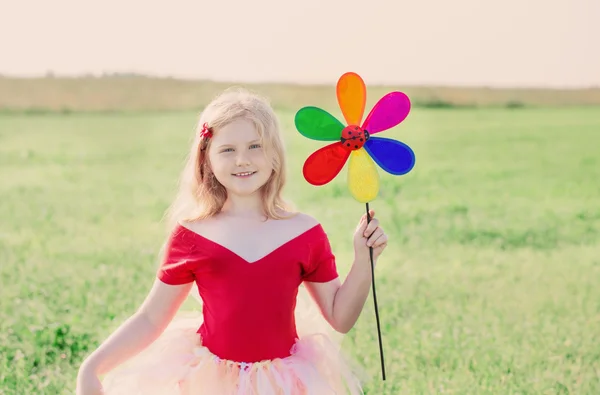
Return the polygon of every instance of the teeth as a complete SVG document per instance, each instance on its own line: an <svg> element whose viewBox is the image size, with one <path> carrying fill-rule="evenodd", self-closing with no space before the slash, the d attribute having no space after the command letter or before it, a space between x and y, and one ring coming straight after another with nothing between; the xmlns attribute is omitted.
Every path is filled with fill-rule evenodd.
<svg viewBox="0 0 600 395"><path fill-rule="evenodd" d="M234 175L239 176L247 176L253 174L253 172L246 172L244 173L237 173Z"/></svg>

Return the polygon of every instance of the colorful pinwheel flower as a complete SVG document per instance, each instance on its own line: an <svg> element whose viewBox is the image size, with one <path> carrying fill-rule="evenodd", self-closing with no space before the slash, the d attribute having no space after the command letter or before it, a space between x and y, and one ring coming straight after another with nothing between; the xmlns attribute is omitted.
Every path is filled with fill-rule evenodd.
<svg viewBox="0 0 600 395"><path fill-rule="evenodd" d="M349 159L348 186L353 197L360 202L367 203L375 199L379 191L379 176L375 163L388 173L395 175L404 175L414 168L415 158L413 150L407 145L397 140L372 136L397 125L407 117L411 107L410 99L403 92L391 92L382 97L375 105L361 125L366 102L366 87L363 80L358 74L350 72L340 76L336 88L338 103L348 126L345 126L333 116L320 108L310 106L299 109L295 117L295 124L298 131L307 138L323 141L338 141L321 148L310 155L306 160L303 167L303 175L310 184L318 186L326 184L335 178Z"/></svg>

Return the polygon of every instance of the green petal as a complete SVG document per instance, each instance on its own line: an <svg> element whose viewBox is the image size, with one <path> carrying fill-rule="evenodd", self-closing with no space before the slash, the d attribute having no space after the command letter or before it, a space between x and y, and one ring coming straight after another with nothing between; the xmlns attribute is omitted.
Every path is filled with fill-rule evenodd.
<svg viewBox="0 0 600 395"><path fill-rule="evenodd" d="M327 141L332 141L339 140L344 126L342 123L329 113L317 107L304 107L297 112L295 118L295 124L298 131L306 137L314 140Z"/></svg>

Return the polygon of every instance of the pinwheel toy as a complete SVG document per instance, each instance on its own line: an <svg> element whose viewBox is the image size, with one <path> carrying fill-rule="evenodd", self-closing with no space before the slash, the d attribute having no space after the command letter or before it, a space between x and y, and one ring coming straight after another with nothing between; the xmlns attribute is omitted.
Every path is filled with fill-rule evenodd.
<svg viewBox="0 0 600 395"><path fill-rule="evenodd" d="M372 136L375 134L389 129L401 123L408 116L411 106L408 96L401 92L391 92L380 98L361 125L366 103L366 87L361 77L357 73L348 72L341 76L336 86L337 100L347 125L343 125L338 119L324 110L313 106L303 107L296 113L295 124L298 131L309 139L323 141L336 141L313 152L306 160L303 167L304 178L312 185L322 186L334 179L348 162L348 188L353 197L360 202L366 204L367 219L370 223L369 203L375 199L379 192L379 175L376 164L388 173L395 175L404 175L413 169L415 162L414 151L407 145L394 139ZM385 369L375 286L373 251L370 247L373 294L379 341L383 380L385 380Z"/></svg>

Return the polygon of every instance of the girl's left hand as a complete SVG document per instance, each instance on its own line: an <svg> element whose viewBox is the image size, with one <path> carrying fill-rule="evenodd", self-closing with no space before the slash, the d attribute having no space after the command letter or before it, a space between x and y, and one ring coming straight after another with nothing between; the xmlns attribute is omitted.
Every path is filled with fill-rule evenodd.
<svg viewBox="0 0 600 395"><path fill-rule="evenodd" d="M367 225L367 217L366 212L361 218L354 235L354 243L355 257L357 261L370 264L370 258L369 247L373 247L373 257L374 263L386 247L388 241L388 237L380 226L377 218L374 218L375 213L373 209L369 211L371 219Z"/></svg>

